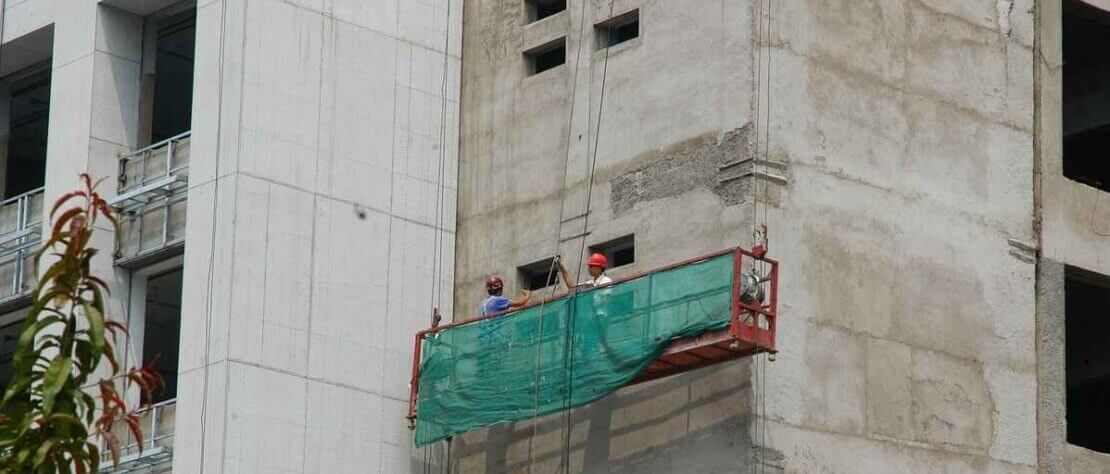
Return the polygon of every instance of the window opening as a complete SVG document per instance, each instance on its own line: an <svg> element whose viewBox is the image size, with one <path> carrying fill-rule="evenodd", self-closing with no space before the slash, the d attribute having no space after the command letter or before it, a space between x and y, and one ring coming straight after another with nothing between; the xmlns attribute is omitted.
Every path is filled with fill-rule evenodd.
<svg viewBox="0 0 1110 474"><path fill-rule="evenodd" d="M1105 349L1110 346L1110 318L1106 317L1110 302L1110 277L1068 267L1065 278L1065 350L1067 439L1069 443L1105 453L1110 453L1110 431L1106 428L1110 423L1110 407L1106 403L1110 398L1110 351Z"/></svg>
<svg viewBox="0 0 1110 474"><path fill-rule="evenodd" d="M602 243L594 245L589 248L591 253L600 253L606 256L609 263L609 268L614 268L635 263L635 254L634 235L630 234L625 236Z"/></svg>
<svg viewBox="0 0 1110 474"><path fill-rule="evenodd" d="M529 69L529 74L537 74L556 67L565 63L566 59L566 54L565 37L548 44L533 49L524 53Z"/></svg>
<svg viewBox="0 0 1110 474"><path fill-rule="evenodd" d="M559 278L558 270L552 271L552 266L553 258L547 258L542 260L518 267L518 275L521 286L529 290L534 290L541 289L556 284Z"/></svg>
<svg viewBox="0 0 1110 474"><path fill-rule="evenodd" d="M601 23L595 25L595 30L597 41L597 49L601 50L633 39L639 36L639 9L623 14Z"/></svg>
<svg viewBox="0 0 1110 474"><path fill-rule="evenodd" d="M163 390L155 392L152 402L156 403L175 398L176 394L180 335L180 327L182 280L182 270L178 269L165 273L149 277L147 281L145 300L145 311L143 341L143 365L154 363L155 369L164 377L165 385Z"/></svg>
<svg viewBox="0 0 1110 474"><path fill-rule="evenodd" d="M0 327L0 387L6 388L10 382L13 375L13 359L22 325L22 319L18 319L13 322Z"/></svg>
<svg viewBox="0 0 1110 474"><path fill-rule="evenodd" d="M531 23L549 17L566 10L566 0L525 0L526 19L526 23Z"/></svg>
<svg viewBox="0 0 1110 474"><path fill-rule="evenodd" d="M10 86L8 136L4 197L9 198L28 192L43 186L45 176L50 98L51 74L48 62L40 65L34 66L32 70L19 73L8 81Z"/></svg>
<svg viewBox="0 0 1110 474"><path fill-rule="evenodd" d="M1110 192L1110 160L1106 159L1106 150L1110 149L1110 49L1106 45L1110 44L1110 13L1078 0L1063 0L1063 175L1068 178Z"/></svg>
<svg viewBox="0 0 1110 474"><path fill-rule="evenodd" d="M196 9L192 9L158 23L154 62L154 81L151 118L151 143L155 143L175 136L190 130L192 106L196 26Z"/></svg>

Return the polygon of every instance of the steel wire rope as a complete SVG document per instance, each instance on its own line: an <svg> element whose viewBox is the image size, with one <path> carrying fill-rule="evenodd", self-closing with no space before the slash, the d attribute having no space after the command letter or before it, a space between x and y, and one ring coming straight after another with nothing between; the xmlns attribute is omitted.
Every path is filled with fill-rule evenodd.
<svg viewBox="0 0 1110 474"><path fill-rule="evenodd" d="M448 0L445 15L445 22L442 58L441 95L440 94L441 108L439 137L439 159L436 184L437 196L434 231L432 255L432 291L429 297L430 312L433 316L433 326L439 307L442 303L443 279L443 246L444 224L443 220L445 193L444 181L447 151L447 129L449 58L451 26L451 5L454 0ZM429 445L422 448L425 452L424 469L426 474L430 474L432 469L431 464L432 458ZM449 461L451 447L450 438L442 445L447 452L446 457ZM450 465L444 465L440 467L450 473ZM441 456L441 463L445 457Z"/></svg>
<svg viewBox="0 0 1110 474"><path fill-rule="evenodd" d="M559 194L560 203L557 218L554 243L556 257L552 259L546 278L545 283L550 282L557 264L564 220L566 183L568 173L576 96L584 32L586 5L584 4L581 10L574 68L571 78L572 82L572 87L568 117L564 162L562 170L561 188ZM528 473L531 473L534 466L533 448L534 440L538 433L538 428L540 380L540 367L542 352L544 320L546 304L554 295L557 285L552 285L547 297L543 298L540 303L536 349L534 387L534 403L532 421L533 425L528 444ZM568 30L573 28L571 15L567 15ZM577 289L568 287L568 295L573 295Z"/></svg>
<svg viewBox="0 0 1110 474"><path fill-rule="evenodd" d="M209 395L209 377L211 351L213 298L216 254L216 242L218 217L217 206L220 201L220 183L219 172L222 160L223 124L222 119L224 114L220 111L216 117L215 169L217 177L212 180L213 192L211 220L210 224L213 230L209 243L209 247L205 311L205 331L203 377L200 420L202 440L206 439L208 425L207 420L207 411ZM222 2L220 6L220 24L218 58L218 84L224 85L227 32L228 2ZM231 391L227 381L230 376L230 369L225 366L224 400ZM217 93L217 103L223 105L224 87L220 86ZM202 442L198 452L203 466L204 461L206 442ZM231 227L234 234L234 220ZM238 112L242 113L242 103ZM223 426L226 432L226 419Z"/></svg>
<svg viewBox="0 0 1110 474"><path fill-rule="evenodd" d="M599 103L594 134L594 143L592 155L588 153L587 157L589 164L585 213L583 223L579 256L575 272L576 280L581 276L582 263L581 258L586 249L586 242L594 182L604 105L608 64L611 46L607 46L605 50L599 95ZM568 311L568 317L564 329L565 333L564 360L564 371L566 375L567 387L564 398L563 415L564 420L563 433L564 442L562 464L566 473L570 472L569 454L570 454L571 423L570 405L572 401L574 375L573 362L573 326L575 322L575 309L578 305L572 304ZM614 10L614 0L610 0L607 19L612 19Z"/></svg>
<svg viewBox="0 0 1110 474"><path fill-rule="evenodd" d="M763 93L766 97L767 104L765 109L763 150L763 166L770 161L770 132L773 94L769 90L772 83L773 45L773 0L767 0L766 25L765 33L767 54L766 77L765 87ZM767 449L766 389L766 369L768 356L765 351L757 361L759 372L760 407L759 426L760 430L759 465L760 473L765 472L766 462L764 455ZM768 245L766 231L768 216L768 204L765 199L761 204L758 194L756 200L758 206L762 208L763 216L760 220L761 238L764 245ZM763 195L768 192L768 185L760 180L758 176L754 176L756 180L756 189L763 187ZM766 270L765 261L759 260L759 280L762 280ZM761 327L760 320L767 318L756 312L753 319L757 330Z"/></svg>
<svg viewBox="0 0 1110 474"><path fill-rule="evenodd" d="M758 244L758 203L759 195L757 182L758 178L754 173L760 153L761 107L763 91L762 86L762 67L763 57L762 42L763 10L764 0L759 0L758 6L756 10L756 28L755 37L752 42L755 52L752 57L756 61L754 75L755 83L754 128L755 150L752 159L753 178L752 195L752 209L751 232L753 246ZM759 433L757 424L756 431L752 438L751 444L753 451L750 458L751 462L749 471L753 474L757 472L759 464ZM759 383L757 360L754 368L753 366L752 377L755 384ZM757 390L757 387L753 386L753 390ZM753 394L753 401L757 398ZM758 418L755 423L759 423Z"/></svg>

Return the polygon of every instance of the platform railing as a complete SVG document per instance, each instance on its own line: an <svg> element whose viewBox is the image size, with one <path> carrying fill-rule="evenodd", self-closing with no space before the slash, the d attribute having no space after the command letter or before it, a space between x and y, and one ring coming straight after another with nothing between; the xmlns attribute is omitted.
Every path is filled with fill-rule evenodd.
<svg viewBox="0 0 1110 474"><path fill-rule="evenodd" d="M37 272L33 260L42 237L43 187L0 202L0 304L10 302L28 294L37 284Z"/></svg>
<svg viewBox="0 0 1110 474"><path fill-rule="evenodd" d="M172 457L176 412L176 399L170 399L153 405L139 414L139 425L143 430L142 449L140 450L139 443L122 420L116 423L113 431L120 444L120 461L118 466L113 465L110 449L104 441L101 442L101 471L108 473L149 472L152 467L167 466L172 462Z"/></svg>
<svg viewBox="0 0 1110 474"><path fill-rule="evenodd" d="M558 295L536 301L522 307L439 325L440 315L434 310L432 327L420 331L415 335L407 419L412 424L416 419L425 339L462 326L479 324L489 320L510 318L531 308L564 299L580 298L593 292L607 291L606 288L617 288L622 284L718 258L730 258L731 286L728 290L728 323L726 328L707 332L695 337L680 338L667 341L668 346L658 360L629 383L632 384L676 374L737 358L762 353L775 353L778 309L778 284L779 262L766 256L766 247L760 245L750 249L736 247L702 255L661 267L615 279L611 283L595 288L577 289L567 294ZM649 295L646 308L660 309L676 304L671 302L656 303ZM672 357L689 359L685 361L672 361ZM650 309L642 314L652 314ZM693 295L711 294L699 292ZM657 364L665 367L656 368Z"/></svg>
<svg viewBox="0 0 1110 474"><path fill-rule="evenodd" d="M117 261L125 261L143 257L182 243L184 236L191 132L186 132L121 157L120 164L118 196L111 202L120 214L120 247L117 253Z"/></svg>

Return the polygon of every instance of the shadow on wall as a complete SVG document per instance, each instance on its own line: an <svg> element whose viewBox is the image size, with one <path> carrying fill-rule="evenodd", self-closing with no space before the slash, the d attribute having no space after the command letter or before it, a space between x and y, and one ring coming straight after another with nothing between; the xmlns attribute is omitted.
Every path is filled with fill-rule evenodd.
<svg viewBox="0 0 1110 474"><path fill-rule="evenodd" d="M570 412L570 471L594 473L750 472L753 460L753 406L750 361L737 361L621 390L598 402ZM451 473L565 472L564 450L567 420L565 414L553 414L534 421L505 424L455 437Z"/></svg>

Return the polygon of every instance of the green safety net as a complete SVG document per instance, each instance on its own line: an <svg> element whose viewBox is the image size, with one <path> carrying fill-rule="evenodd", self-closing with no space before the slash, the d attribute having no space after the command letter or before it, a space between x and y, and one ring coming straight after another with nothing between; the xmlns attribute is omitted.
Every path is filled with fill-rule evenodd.
<svg viewBox="0 0 1110 474"><path fill-rule="evenodd" d="M468 431L500 423L524 420L591 403L626 385L658 358L671 340L727 327L729 322L733 268L732 254L726 254L601 288L594 289L497 317L445 329L424 338L420 370L415 441L419 447Z"/></svg>

